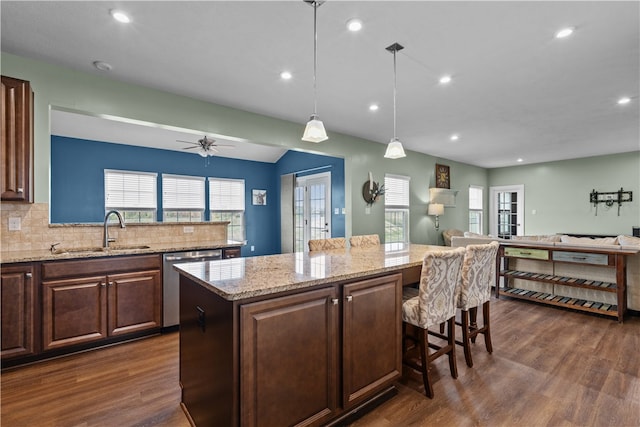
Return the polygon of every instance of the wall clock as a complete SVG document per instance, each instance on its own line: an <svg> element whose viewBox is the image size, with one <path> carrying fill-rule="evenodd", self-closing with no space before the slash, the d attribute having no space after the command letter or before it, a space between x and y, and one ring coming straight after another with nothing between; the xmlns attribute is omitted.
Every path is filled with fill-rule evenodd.
<svg viewBox="0 0 640 427"><path fill-rule="evenodd" d="M436 188L441 188L450 189L450 170L449 166L437 164L435 166L435 184Z"/></svg>

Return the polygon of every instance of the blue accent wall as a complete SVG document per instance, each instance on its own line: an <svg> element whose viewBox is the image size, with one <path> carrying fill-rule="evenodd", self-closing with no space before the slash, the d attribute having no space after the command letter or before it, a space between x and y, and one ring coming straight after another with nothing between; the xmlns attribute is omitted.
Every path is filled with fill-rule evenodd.
<svg viewBox="0 0 640 427"><path fill-rule="evenodd" d="M104 169L126 170L158 173L159 178L163 173L182 175L239 179L245 179L245 217L247 246L242 248L242 256L270 255L280 252L280 175L290 173L303 174L323 172L330 169L332 176L332 208L344 206L344 160L332 157L289 151L275 164L271 163L214 157L205 158L189 153L71 138L51 135L51 185L50 206L52 223L102 223L104 216ZM333 236L344 236L344 215L332 214ZM267 205L252 205L252 189L267 190ZM160 178L158 180L158 203L161 207ZM158 218L163 218L159 207ZM308 171L320 167L324 170ZM251 246L255 246L254 252L249 251ZM208 209L204 216L208 219Z"/></svg>

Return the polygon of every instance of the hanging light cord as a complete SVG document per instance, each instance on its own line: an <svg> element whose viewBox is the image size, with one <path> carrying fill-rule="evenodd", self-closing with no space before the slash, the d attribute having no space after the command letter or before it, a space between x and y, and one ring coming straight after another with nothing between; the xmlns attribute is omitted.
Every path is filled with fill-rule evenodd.
<svg viewBox="0 0 640 427"><path fill-rule="evenodd" d="M317 116L317 84L316 80L317 66L317 30L316 26L317 20L317 7L318 5L316 0L313 4L314 6L314 81L313 79L314 85L314 116Z"/></svg>
<svg viewBox="0 0 640 427"><path fill-rule="evenodd" d="M393 125L394 129L393 134L395 140L396 138L396 102L397 82L396 61L396 54L397 50L395 48L393 52L394 66L394 82L393 103Z"/></svg>

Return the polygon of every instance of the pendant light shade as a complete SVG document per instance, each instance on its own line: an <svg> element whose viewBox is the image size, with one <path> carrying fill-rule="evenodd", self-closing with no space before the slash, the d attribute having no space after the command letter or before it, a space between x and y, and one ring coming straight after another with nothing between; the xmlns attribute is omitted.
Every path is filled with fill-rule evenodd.
<svg viewBox="0 0 640 427"><path fill-rule="evenodd" d="M385 158L396 159L406 157L402 144L397 138L393 138L388 145L384 156Z"/></svg>
<svg viewBox="0 0 640 427"><path fill-rule="evenodd" d="M302 140L310 142L318 143L328 139L323 123L318 118L316 115L312 115L309 121L306 125L302 139Z"/></svg>
<svg viewBox="0 0 640 427"><path fill-rule="evenodd" d="M397 78L396 67L396 52L401 50L404 48L400 44L394 43L385 49L393 53L394 75L393 105L393 137L388 145L384 156L385 158L396 159L406 157L402 144L396 135L396 98L397 86L396 82Z"/></svg>
<svg viewBox="0 0 640 427"><path fill-rule="evenodd" d="M317 143L324 141L328 139L323 123L320 120L317 113L317 84L316 80L317 68L317 8L325 1L313 0L303 0L314 8L314 73L313 77L314 87L314 112L306 126L304 133L301 139L305 141Z"/></svg>

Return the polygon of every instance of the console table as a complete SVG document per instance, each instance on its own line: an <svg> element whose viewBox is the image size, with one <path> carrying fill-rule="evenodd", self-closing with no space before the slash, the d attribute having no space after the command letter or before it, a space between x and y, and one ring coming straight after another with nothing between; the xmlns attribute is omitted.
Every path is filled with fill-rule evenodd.
<svg viewBox="0 0 640 427"><path fill-rule="evenodd" d="M627 310L626 293L626 274L625 263L626 257L638 252L631 250L564 245L560 246L529 243L501 243L497 259L498 273L495 291L497 299L501 295L551 305L569 308L581 311L595 313L615 318L621 323ZM504 279L501 288L500 277Z"/></svg>

